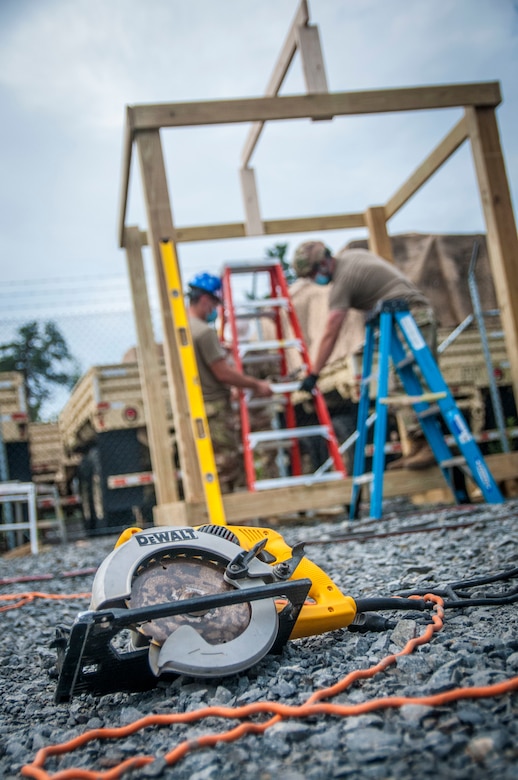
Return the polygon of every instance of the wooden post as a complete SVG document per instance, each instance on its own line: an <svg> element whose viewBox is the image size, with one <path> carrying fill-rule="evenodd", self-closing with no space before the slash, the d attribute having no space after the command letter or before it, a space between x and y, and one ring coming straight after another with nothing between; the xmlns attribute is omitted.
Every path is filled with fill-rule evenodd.
<svg viewBox="0 0 518 780"><path fill-rule="evenodd" d="M365 213L365 220L369 233L368 244L371 251L390 262L394 264L394 261L391 244L386 225L385 206L370 206Z"/></svg>
<svg viewBox="0 0 518 780"><path fill-rule="evenodd" d="M515 398L518 403L518 238L495 112L493 108L476 108L466 108L466 114L469 130L472 150L486 224L488 251L497 298L500 310L510 364Z"/></svg>
<svg viewBox="0 0 518 780"><path fill-rule="evenodd" d="M245 228L247 236L256 236L264 234L264 227L261 218L260 210L255 177L255 172L253 168L245 167L240 170L240 176L243 199L245 210Z"/></svg>
<svg viewBox="0 0 518 780"><path fill-rule="evenodd" d="M169 302L169 297L162 266L160 247L160 239L174 240L174 229L159 131L152 130L137 133L136 137L148 219L148 238L151 244L159 292L164 336L164 351L173 417L182 473L182 482L186 502L198 502L204 500L204 492L189 415L189 408L184 384L181 379L180 361Z"/></svg>
<svg viewBox="0 0 518 780"><path fill-rule="evenodd" d="M155 342L145 276L139 227L127 227L125 231L124 237L138 343L138 363L146 420L147 433L154 479L156 499L158 505L178 501L177 481L170 436L168 432L169 425L162 383L162 378L157 348Z"/></svg>
<svg viewBox="0 0 518 780"><path fill-rule="evenodd" d="M306 26L299 26L296 31L297 42L302 61L306 89L308 93L328 93L328 88L319 35L318 27L311 25Z"/></svg>

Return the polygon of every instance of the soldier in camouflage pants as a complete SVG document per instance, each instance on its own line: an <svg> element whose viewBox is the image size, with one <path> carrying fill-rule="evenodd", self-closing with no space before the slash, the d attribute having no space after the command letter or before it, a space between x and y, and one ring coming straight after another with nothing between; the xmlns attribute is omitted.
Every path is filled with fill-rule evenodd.
<svg viewBox="0 0 518 780"><path fill-rule="evenodd" d="M198 371L222 494L232 492L235 486L244 484L244 468L238 432L239 428L236 415L231 406L231 387L247 388L253 391L254 395L261 397L270 397L273 393L268 382L244 374L231 365L227 358L227 354L211 324L216 319L217 309L221 302L220 294L221 282L218 277L207 273L196 274L189 283L188 297L189 301L188 315Z"/></svg>
<svg viewBox="0 0 518 780"><path fill-rule="evenodd" d="M430 347L435 353L436 333L436 322L433 310L428 300L421 292L397 267L371 252L363 249L347 249L335 256L321 241L308 241L297 247L293 260L293 267L298 277L309 277L318 283L326 284L333 280L333 285L329 297L329 312L322 329L322 335L313 365L313 372L304 379L300 389L310 393L317 382L319 373L328 361L340 330L352 309L368 312L372 310L382 301L401 300L408 306ZM414 415L412 423L415 427L411 432L412 448L408 457L392 462L389 466L395 468L399 466L411 469L427 468L435 462L434 456Z"/></svg>

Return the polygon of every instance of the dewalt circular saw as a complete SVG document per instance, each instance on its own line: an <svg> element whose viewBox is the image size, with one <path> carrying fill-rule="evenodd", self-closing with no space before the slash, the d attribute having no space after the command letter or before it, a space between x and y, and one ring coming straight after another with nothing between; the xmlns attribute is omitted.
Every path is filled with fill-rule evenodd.
<svg viewBox="0 0 518 780"><path fill-rule="evenodd" d="M303 543L290 547L280 534L270 529L209 524L197 527L157 527L149 529L130 528L121 535L114 548L98 569L93 582L90 610L79 614L71 628L58 628L55 644L58 652L58 683L55 697L57 702L67 701L74 695L84 692L100 695L116 691L139 691L155 686L161 678L181 674L197 677L222 677L250 668L268 653L279 652L289 638L297 638L348 626L356 615L356 603L351 597L343 595L326 573L305 557Z"/></svg>

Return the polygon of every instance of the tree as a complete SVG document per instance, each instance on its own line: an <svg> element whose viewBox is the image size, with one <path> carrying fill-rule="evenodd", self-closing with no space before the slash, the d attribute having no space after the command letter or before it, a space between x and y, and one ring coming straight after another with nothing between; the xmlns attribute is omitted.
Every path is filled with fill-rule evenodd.
<svg viewBox="0 0 518 780"><path fill-rule="evenodd" d="M288 250L288 243L276 244L273 247L266 250L266 257L271 258L278 259L281 264L287 283L290 284L297 278L295 273L289 263L285 258Z"/></svg>
<svg viewBox="0 0 518 780"><path fill-rule="evenodd" d="M17 371L23 374L29 417L30 421L39 421L42 404L51 396L51 384L72 387L79 377L80 370L77 362L71 353L64 337L56 324L52 321L41 322L32 321L20 326L16 334L15 340L8 344L0 345L0 371Z"/></svg>

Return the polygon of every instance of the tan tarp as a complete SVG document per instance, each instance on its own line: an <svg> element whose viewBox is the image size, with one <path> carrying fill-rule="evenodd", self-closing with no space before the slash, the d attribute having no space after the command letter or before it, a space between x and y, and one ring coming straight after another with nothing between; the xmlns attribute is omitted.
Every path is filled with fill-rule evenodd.
<svg viewBox="0 0 518 780"><path fill-rule="evenodd" d="M399 269L418 286L429 299L436 312L440 326L454 328L472 312L472 307L468 283L468 274L474 243L478 241L479 249L475 276L483 310L496 309L497 305L488 256L485 236L480 234L442 235L412 233L391 236L392 250L395 262ZM368 248L366 239L349 242L344 249L356 247Z"/></svg>

